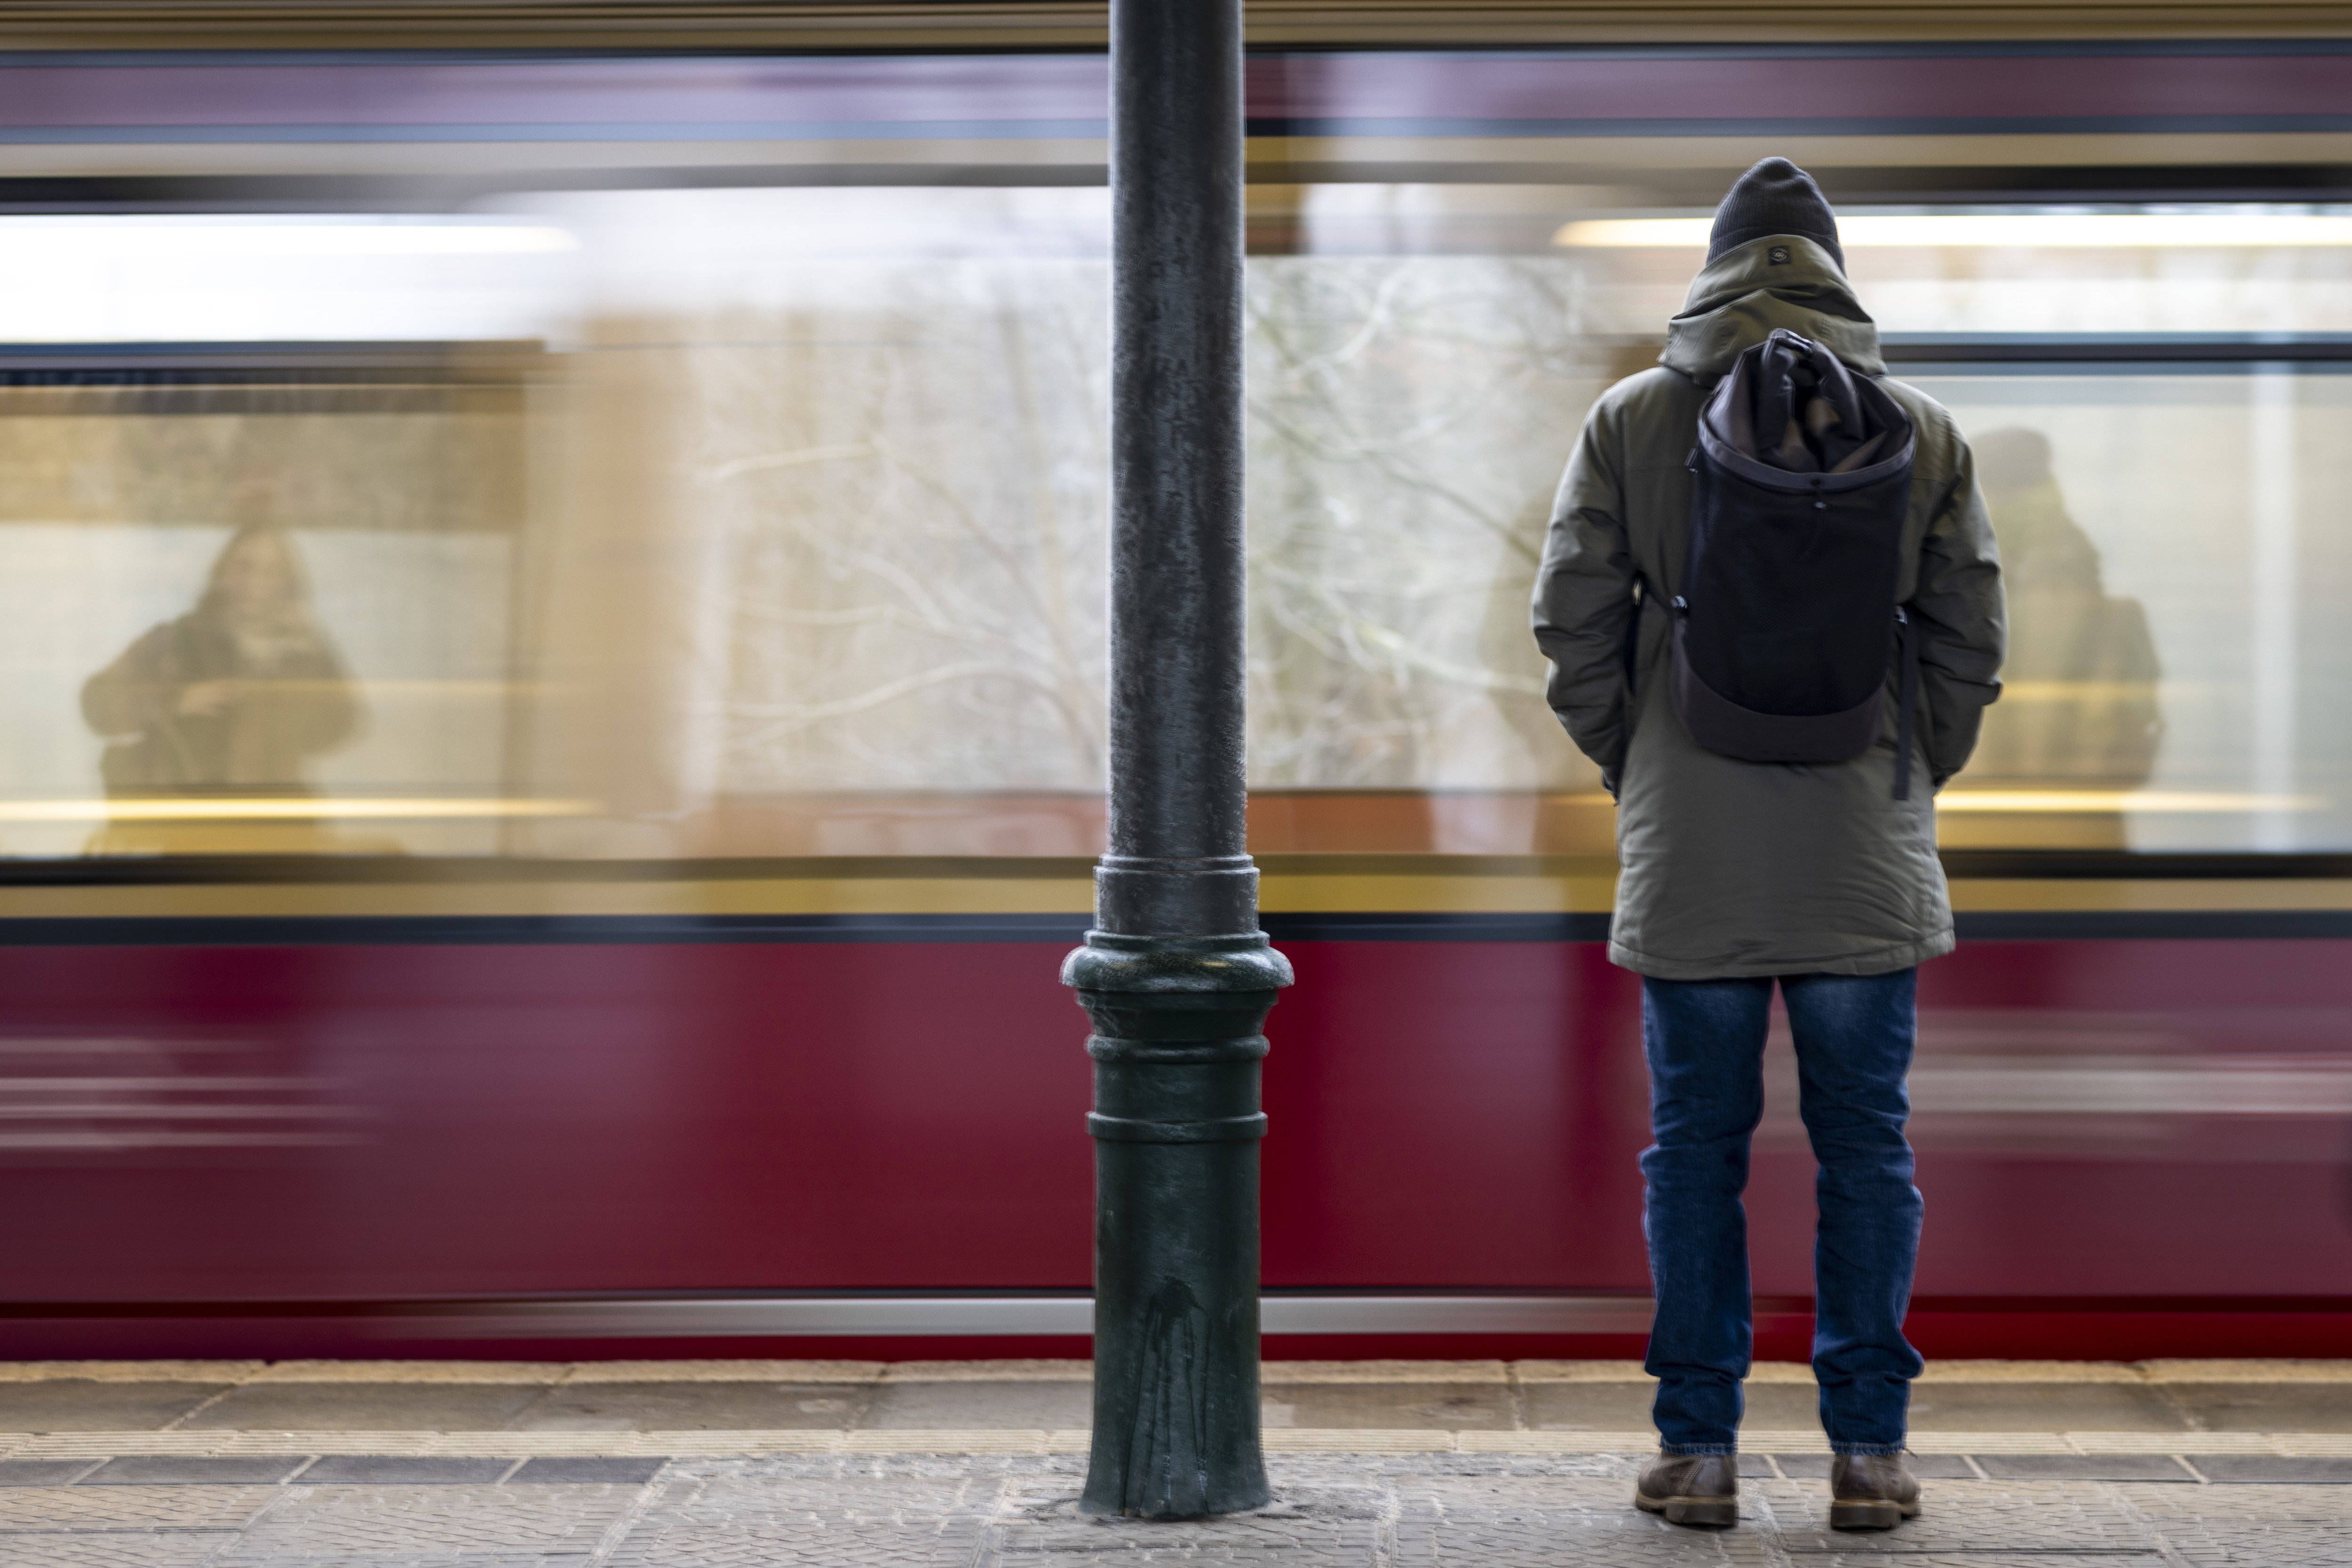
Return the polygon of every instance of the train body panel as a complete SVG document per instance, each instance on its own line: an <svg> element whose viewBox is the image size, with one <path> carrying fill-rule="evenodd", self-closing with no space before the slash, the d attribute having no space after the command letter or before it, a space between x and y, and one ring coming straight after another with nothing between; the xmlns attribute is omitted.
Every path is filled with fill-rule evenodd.
<svg viewBox="0 0 2352 1568"><path fill-rule="evenodd" d="M404 1304L670 1294L1075 1291L1087 1283L1090 1186L1081 1018L1053 977L1057 943L796 941L22 947L0 950L7 1074L0 1155L11 1190L0 1284L20 1319L116 1313L116 1344L146 1343L174 1308L367 1314ZM2192 1303L2191 1318L2352 1301L2352 1065L2331 1019L2351 941L2079 940L1973 943L1924 971L1916 1133L1930 1218L1917 1289L1945 1343L2050 1338L2088 1302ZM1646 1139L1637 983L1589 942L1303 939L1285 943L1301 978L1268 1024L1265 1282L1274 1291L1642 1296L1639 1152ZM1749 1207L1758 1291L1785 1303L1809 1295L1811 1167L1795 1121L1787 1042L1777 1025Z"/></svg>

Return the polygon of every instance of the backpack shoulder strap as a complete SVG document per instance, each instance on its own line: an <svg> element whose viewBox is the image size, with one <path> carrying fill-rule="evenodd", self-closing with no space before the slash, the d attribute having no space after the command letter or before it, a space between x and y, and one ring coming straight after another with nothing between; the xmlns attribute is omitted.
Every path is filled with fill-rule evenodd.
<svg viewBox="0 0 2352 1568"><path fill-rule="evenodd" d="M1897 752L1892 798L1898 800L1909 800L1920 674L1917 626L1907 607L1898 605L1895 611L1900 669L1896 741Z"/></svg>

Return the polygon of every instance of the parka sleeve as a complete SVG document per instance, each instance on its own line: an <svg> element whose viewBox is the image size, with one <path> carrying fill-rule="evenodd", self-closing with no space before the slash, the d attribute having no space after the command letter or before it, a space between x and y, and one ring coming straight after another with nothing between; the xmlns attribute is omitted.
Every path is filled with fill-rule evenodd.
<svg viewBox="0 0 2352 1568"><path fill-rule="evenodd" d="M1984 709L2000 696L1999 673L2007 647L2005 604L1996 543L1966 443L1952 434L1956 455L1953 477L1923 540L1917 584L1909 607L1919 623L1923 727L1932 781L1938 789L1962 768L1977 745Z"/></svg>
<svg viewBox="0 0 2352 1568"><path fill-rule="evenodd" d="M1623 520L1623 491L1614 423L1605 402L1590 415L1559 487L1534 592L1531 620L1536 642L1550 664L1547 700L1578 747L1601 768L1604 786L1614 795L1620 783L1628 741L1629 674L1625 652L1635 608L1635 572Z"/></svg>

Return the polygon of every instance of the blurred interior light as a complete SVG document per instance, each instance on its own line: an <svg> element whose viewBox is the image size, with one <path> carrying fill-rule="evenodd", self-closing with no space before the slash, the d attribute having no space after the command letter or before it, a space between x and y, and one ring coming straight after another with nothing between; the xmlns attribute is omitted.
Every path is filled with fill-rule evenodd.
<svg viewBox="0 0 2352 1568"><path fill-rule="evenodd" d="M2352 246L2352 214L2240 211L2184 213L1857 214L1841 216L1838 225L1842 247L1986 247L2025 248ZM1704 248L1709 240L1712 217L1581 220L1564 224L1554 235L1554 244L1565 246Z"/></svg>
<svg viewBox="0 0 2352 1568"><path fill-rule="evenodd" d="M591 801L545 799L364 798L205 798L112 800L96 799L0 801L0 822L134 821L399 819L534 817L593 814L598 808Z"/></svg>
<svg viewBox="0 0 2352 1568"><path fill-rule="evenodd" d="M528 340L555 336L567 318L583 246L564 224L509 214L221 214L0 216L0 342L49 342Z"/></svg>
<svg viewBox="0 0 2352 1568"><path fill-rule="evenodd" d="M2179 812L2203 813L2301 811L2321 809L2326 801L2315 797L2246 793L2142 790L2011 789L1954 789L1940 794L1936 804L1940 811L1985 812Z"/></svg>
<svg viewBox="0 0 2352 1568"><path fill-rule="evenodd" d="M0 256L14 266L56 260L168 260L177 257L329 257L522 255L568 251L577 247L573 235L556 226L446 216L21 216L0 218Z"/></svg>

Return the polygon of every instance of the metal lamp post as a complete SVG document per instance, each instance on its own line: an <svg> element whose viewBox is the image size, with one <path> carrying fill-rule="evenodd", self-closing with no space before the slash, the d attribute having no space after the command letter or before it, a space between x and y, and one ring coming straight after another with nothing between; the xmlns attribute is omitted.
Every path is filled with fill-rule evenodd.
<svg viewBox="0 0 2352 1568"><path fill-rule="evenodd" d="M1258 1154L1263 1019L1292 972L1257 927L1255 869L1245 852L1242 319L1242 41L1240 0L1112 0L1113 372L1109 849L1097 869L1097 925L1062 970L1093 1020L1097 1194L1094 1423L1085 1509L1149 1518L1186 1518L1258 1507L1269 1500L1259 1428Z"/></svg>

